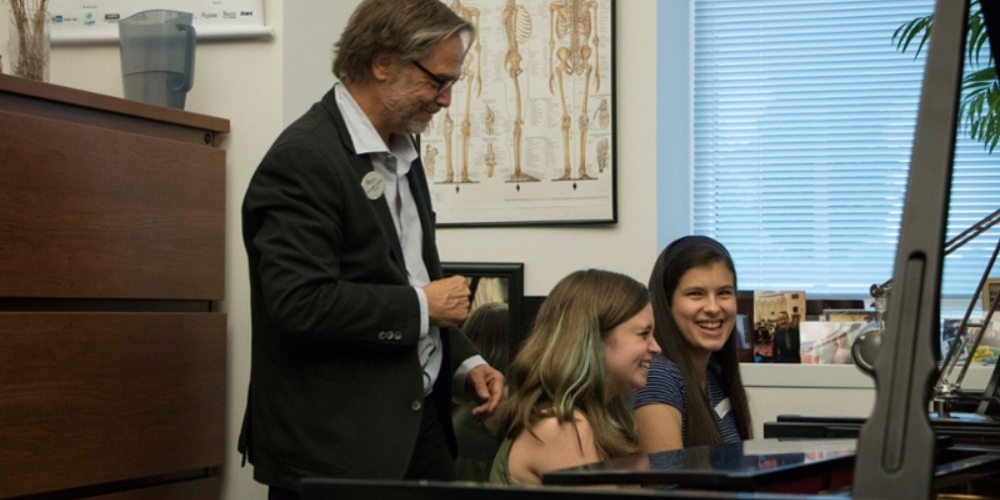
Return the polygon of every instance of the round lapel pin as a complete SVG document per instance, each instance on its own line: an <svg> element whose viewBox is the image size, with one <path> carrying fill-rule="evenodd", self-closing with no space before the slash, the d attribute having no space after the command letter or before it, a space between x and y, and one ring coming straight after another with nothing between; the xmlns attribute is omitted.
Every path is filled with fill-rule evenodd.
<svg viewBox="0 0 1000 500"><path fill-rule="evenodd" d="M373 171L366 174L362 180L361 184L367 196L371 200L375 200L383 195L385 188L385 182L383 177L378 172Z"/></svg>

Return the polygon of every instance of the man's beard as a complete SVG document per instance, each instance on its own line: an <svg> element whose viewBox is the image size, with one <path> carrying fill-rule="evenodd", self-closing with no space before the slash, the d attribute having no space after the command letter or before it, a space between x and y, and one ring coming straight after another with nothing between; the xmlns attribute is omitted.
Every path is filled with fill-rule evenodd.
<svg viewBox="0 0 1000 500"><path fill-rule="evenodd" d="M389 122L397 122L402 121L403 125L401 133L412 134L422 133L428 127L430 120L425 121L419 120L419 115L425 111L425 106L418 100L411 97L409 93L410 79L400 75L391 83L384 102L384 112Z"/></svg>

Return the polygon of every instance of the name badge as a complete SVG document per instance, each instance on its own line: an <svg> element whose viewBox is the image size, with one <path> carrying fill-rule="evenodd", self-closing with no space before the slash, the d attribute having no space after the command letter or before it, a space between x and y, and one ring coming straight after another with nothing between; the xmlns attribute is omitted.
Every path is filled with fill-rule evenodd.
<svg viewBox="0 0 1000 500"><path fill-rule="evenodd" d="M385 182L383 177L378 172L373 171L366 174L362 180L361 185L367 196L370 200L375 200L383 195L385 188Z"/></svg>
<svg viewBox="0 0 1000 500"><path fill-rule="evenodd" d="M729 399L725 398L715 406L714 410L721 420L723 418L731 411L731 404Z"/></svg>

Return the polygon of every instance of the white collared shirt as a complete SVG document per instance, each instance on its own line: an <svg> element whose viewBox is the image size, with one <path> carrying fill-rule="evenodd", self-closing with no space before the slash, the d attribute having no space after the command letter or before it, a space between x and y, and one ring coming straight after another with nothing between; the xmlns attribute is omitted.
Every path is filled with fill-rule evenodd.
<svg viewBox="0 0 1000 500"><path fill-rule="evenodd" d="M421 312L421 326L418 350L424 374L423 380L425 397L431 393L443 360L442 344L438 327L429 325L429 318L427 298L422 288L430 282L429 272L423 259L423 232L417 208L407 176L418 154L413 142L406 135L390 134L390 146L386 145L368 118L343 84L337 83L335 87L336 103L341 112L358 156L368 154L374 169L385 181L384 199L388 206L404 255L404 260L409 282L417 294ZM479 355L466 360L455 373L453 381L455 394L461 394L468 371L474 367L485 362Z"/></svg>

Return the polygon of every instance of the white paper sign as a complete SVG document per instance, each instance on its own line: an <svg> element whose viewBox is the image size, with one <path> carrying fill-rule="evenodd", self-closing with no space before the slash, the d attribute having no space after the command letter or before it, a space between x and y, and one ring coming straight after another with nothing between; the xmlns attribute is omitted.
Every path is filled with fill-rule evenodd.
<svg viewBox="0 0 1000 500"><path fill-rule="evenodd" d="M49 9L52 16L51 43L107 42L118 40L118 21L145 10L163 9L192 13L194 26L199 38L273 37L273 30L264 25L263 0L50 0Z"/></svg>

